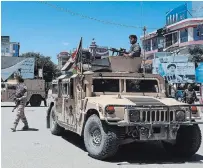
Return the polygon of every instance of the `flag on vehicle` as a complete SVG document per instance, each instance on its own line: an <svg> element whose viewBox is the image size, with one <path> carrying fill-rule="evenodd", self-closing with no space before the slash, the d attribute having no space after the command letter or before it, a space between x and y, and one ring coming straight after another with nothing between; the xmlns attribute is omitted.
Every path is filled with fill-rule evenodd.
<svg viewBox="0 0 203 168"><path fill-rule="evenodd" d="M75 71L76 69L76 72L80 72L81 71L80 67L81 68L80 64L82 61L82 36L78 47L75 54L73 55L75 55L74 58L74 67L73 67Z"/></svg>

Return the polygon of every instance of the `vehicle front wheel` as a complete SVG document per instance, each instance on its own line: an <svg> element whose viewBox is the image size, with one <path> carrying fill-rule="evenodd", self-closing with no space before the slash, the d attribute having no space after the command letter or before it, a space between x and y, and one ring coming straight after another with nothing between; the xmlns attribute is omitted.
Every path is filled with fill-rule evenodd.
<svg viewBox="0 0 203 168"><path fill-rule="evenodd" d="M84 143L87 150L90 156L96 159L103 160L107 158L111 157L115 155L118 149L118 140L117 135L115 130L107 125L102 123L98 116L94 114L95 115L90 116L87 121L85 125L84 132Z"/></svg>
<svg viewBox="0 0 203 168"><path fill-rule="evenodd" d="M189 158L193 156L199 149L201 145L202 135L201 136L201 131L198 125L195 125L191 126L181 126L179 130L178 131L176 141L175 143L164 142L164 140L162 143L164 148L170 155L178 157Z"/></svg>
<svg viewBox="0 0 203 168"><path fill-rule="evenodd" d="M54 109L52 107L50 114L50 130L53 135L58 135L58 136L62 135L63 131L64 133L64 128L60 127L57 122L56 119L56 117Z"/></svg>
<svg viewBox="0 0 203 168"><path fill-rule="evenodd" d="M40 107L42 99L40 95L33 95L30 99L30 105L33 107Z"/></svg>

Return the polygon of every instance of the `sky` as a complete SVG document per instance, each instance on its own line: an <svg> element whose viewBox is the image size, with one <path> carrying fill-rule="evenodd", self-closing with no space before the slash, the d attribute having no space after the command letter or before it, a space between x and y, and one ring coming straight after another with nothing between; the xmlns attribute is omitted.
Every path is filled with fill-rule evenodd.
<svg viewBox="0 0 203 168"><path fill-rule="evenodd" d="M92 20L85 19L78 16L72 15L66 12L58 10L40 2L23 1L19 2L1 2L2 15L1 35L6 36L10 36L10 42L20 42L20 53L31 52L39 52L46 56L50 56L55 63L57 63L57 54L63 51L69 51L77 47L81 36L83 39L83 48L87 48L94 37L98 45L118 48L122 47L128 50L130 47L129 39L128 38L130 34L136 34L139 38L143 33L140 27L147 26L147 32L151 32L159 28L162 28L165 24L165 15L167 11L185 3L184 1L180 2L177 1L173 2L168 1L162 2L158 1L150 2L142 1L144 2L134 1L124 2L120 1L110 2L87 2L77 2L51 1L48 3L57 5L65 9L98 19L108 21L139 27L139 28L122 27L109 24L105 24ZM192 6L192 2L186 2L190 11Z"/></svg>

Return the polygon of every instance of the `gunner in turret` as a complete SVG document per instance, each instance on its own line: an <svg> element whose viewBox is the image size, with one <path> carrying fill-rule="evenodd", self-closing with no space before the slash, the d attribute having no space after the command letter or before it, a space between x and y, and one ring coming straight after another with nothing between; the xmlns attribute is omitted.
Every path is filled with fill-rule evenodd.
<svg viewBox="0 0 203 168"><path fill-rule="evenodd" d="M135 35L130 35L129 37L131 45L130 49L128 53L123 54L123 56L138 57L140 57L141 53L141 48L139 44L137 42L137 36Z"/></svg>

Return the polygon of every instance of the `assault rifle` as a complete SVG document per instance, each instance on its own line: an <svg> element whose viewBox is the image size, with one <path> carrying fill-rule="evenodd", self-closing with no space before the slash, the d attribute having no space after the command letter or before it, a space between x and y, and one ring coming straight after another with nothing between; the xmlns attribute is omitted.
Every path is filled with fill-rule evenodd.
<svg viewBox="0 0 203 168"><path fill-rule="evenodd" d="M115 52L118 54L115 56L123 56L123 54L127 54L129 52L126 52L126 49L122 48L119 49L113 48L108 49L113 52L112 55L113 57Z"/></svg>

